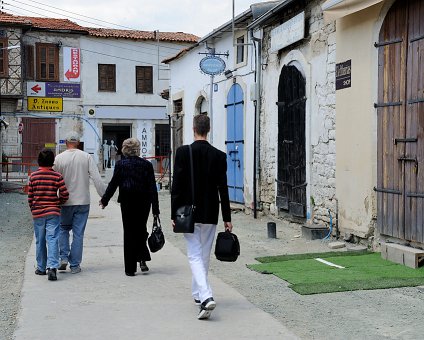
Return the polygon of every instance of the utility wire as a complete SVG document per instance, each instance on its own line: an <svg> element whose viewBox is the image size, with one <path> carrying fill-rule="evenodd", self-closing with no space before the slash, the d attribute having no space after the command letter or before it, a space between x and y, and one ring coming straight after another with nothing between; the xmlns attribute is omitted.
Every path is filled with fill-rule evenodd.
<svg viewBox="0 0 424 340"><path fill-rule="evenodd" d="M77 20L85 22L99 26L103 26L93 22L77 18L60 13L53 11L48 10L46 9L42 9L32 5L26 4L20 1L16 0L11 0L22 4L29 7L33 7L38 9L39 10L45 11L60 15L63 17L67 18L71 18ZM26 9L6 2L2 1L2 4L14 7L27 12L35 14L41 16L45 18L50 18L44 14L43 14ZM181 50L179 48L164 46L160 46L160 47L174 50L179 51ZM153 43L149 43L147 42L144 44L151 45L157 47L157 45ZM91 19L101 21L108 23L109 22L93 18ZM129 29L130 30L139 31L141 30L136 30L132 28L128 28ZM85 16L78 14L74 13L77 15L85 17L87 16ZM111 24L113 25L120 26L116 24L110 23ZM69 12L64 10L58 9L65 12ZM55 8L57 7L50 6L50 7ZM120 27L124 27L127 28L126 26L122 26ZM32 2L39 3L35 1L34 1ZM102 27L105 28L109 28L107 27ZM69 13L73 13L75 12L71 12Z"/></svg>
<svg viewBox="0 0 424 340"><path fill-rule="evenodd" d="M50 5L48 5L44 3L36 1L32 1L30 2L34 3L47 7L53 8L63 12L69 13L86 18L101 22L115 26L124 28L132 30L134 30L134 28L129 27L117 24L107 21L87 16L74 12L66 10ZM30 6L25 2L20 1L16 0L11 0L13 1Z"/></svg>
<svg viewBox="0 0 424 340"><path fill-rule="evenodd" d="M110 54L108 54L91 50L80 48L83 52L84 51L96 54L107 56L115 58L129 61L133 61L138 63L156 66L160 67L159 66L157 63L151 63L144 61L127 58L122 57ZM31 34L26 34L27 37L33 38L39 40L40 42L51 43L51 41L44 39L41 38L37 36L29 35ZM164 70L169 70L169 66L168 68L162 68L161 70L166 71ZM161 63L160 63L161 65L163 64Z"/></svg>
<svg viewBox="0 0 424 340"><path fill-rule="evenodd" d="M26 9L6 2L1 2L5 5L6 5L17 8L21 10L28 11L26 12L32 13L45 18L47 18L49 17L43 14ZM67 16L70 18L78 20L92 24L97 25L96 23L81 19L73 18L75 17ZM47 10L43 9L45 11L49 12L63 16L65 16L65 15L52 11ZM35 6L31 6L29 7L33 7Z"/></svg>
<svg viewBox="0 0 424 340"><path fill-rule="evenodd" d="M152 53L140 51L136 51L135 49L131 49L112 44L107 43L103 42L96 42L99 44L105 45L118 48L121 49L125 49L133 51L137 53L147 54L157 56L157 53ZM181 48L174 48L161 45L158 46L162 49L166 48L170 49L174 49L178 51L180 51L185 48L186 48L186 45L181 45ZM26 34L26 36L34 38L44 42L49 42L51 41L44 40L38 37L30 35L31 34ZM136 46L136 48L142 48L153 51L157 51L157 48L152 48ZM174 54L159 54L160 57L167 58L173 55ZM14 10L7 9L9 10L7 11L21 15L20 13ZM131 44L122 42L118 42L121 44L130 46L135 47ZM147 43L147 42L143 40L143 44L147 44L150 45L158 47L157 46L157 45ZM151 65L157 65L156 63L152 63ZM120 58L121 57L115 56L116 58ZM48 18L47 16L43 16L43 17ZM91 52L92 51L86 50L87 51ZM100 37L96 37L94 38L98 38Z"/></svg>

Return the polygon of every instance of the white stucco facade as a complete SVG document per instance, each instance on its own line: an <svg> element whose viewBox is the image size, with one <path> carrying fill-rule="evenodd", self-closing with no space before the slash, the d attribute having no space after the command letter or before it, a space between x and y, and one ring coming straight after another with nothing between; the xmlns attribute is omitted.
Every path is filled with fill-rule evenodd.
<svg viewBox="0 0 424 340"><path fill-rule="evenodd" d="M236 127L243 129L243 204L249 208L253 208L253 166L254 144L255 113L253 88L254 84L254 66L252 62L254 58L251 46L244 46L245 61L237 65L231 32L220 34L218 38L208 40L193 48L181 56L170 62L171 72L171 93L170 98L171 102L182 99L183 109L178 115L184 115L183 122L183 145L193 142L192 120L194 115L200 113L198 106L202 96L206 101L206 112L211 119L211 132L209 136L209 142L219 149L228 154L226 142L228 138L228 121L226 104L228 99L228 95L233 85L239 85L243 94L242 114L244 122ZM200 72L199 63L208 51L205 44L210 48L214 48L216 54L229 52L228 57L220 55L225 62L226 66L225 70L232 70L232 77L228 78L223 74L215 75L213 81L214 90L212 96L212 115L210 111L211 76ZM244 35L246 43L251 43L247 40L248 35L246 31L239 31L238 35Z"/></svg>
<svg viewBox="0 0 424 340"><path fill-rule="evenodd" d="M171 43L160 41L159 45L154 41L147 41L130 39L102 38L88 35L81 38L82 70L82 77L81 81L83 97L81 108L84 116L84 147L100 164L102 157L101 146L104 140L110 141L117 132L113 129L119 128L126 131L120 132L121 143L124 138L134 137L140 140L144 139L142 157L155 157L155 128L156 124L168 125L167 100L163 99L160 94L169 87L169 71L167 65L161 64L160 60L175 54L185 46L181 43ZM115 65L116 75L115 91L99 91L98 64L110 64ZM153 73L153 93L136 93L136 66L151 66Z"/></svg>

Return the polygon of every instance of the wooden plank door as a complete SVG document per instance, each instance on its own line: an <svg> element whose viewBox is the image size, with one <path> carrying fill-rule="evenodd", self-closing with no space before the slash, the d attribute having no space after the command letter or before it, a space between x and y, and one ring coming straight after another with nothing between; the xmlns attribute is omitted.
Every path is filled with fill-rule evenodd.
<svg viewBox="0 0 424 340"><path fill-rule="evenodd" d="M423 109L424 95L423 73L424 51L424 6L420 0L410 0L404 1L398 0L392 7L386 17L380 32L379 41L376 45L379 49L379 80L378 103L376 103L378 128L377 135L378 142L377 161L377 225L380 233L409 241L424 242L423 236L424 164L424 113Z"/></svg>
<svg viewBox="0 0 424 340"><path fill-rule="evenodd" d="M22 118L23 127L22 138L22 154L24 158L24 162L37 163L38 153L44 148L46 144L55 144L56 140L55 131L55 120L47 118Z"/></svg>
<svg viewBox="0 0 424 340"><path fill-rule="evenodd" d="M424 3L420 0L410 0L408 11L408 49L407 53L406 86L406 136L416 140L416 142L406 144L405 156L411 160L405 162L405 240L424 243L424 237L423 233L424 225L424 221L423 217L424 211Z"/></svg>
<svg viewBox="0 0 424 340"><path fill-rule="evenodd" d="M302 217L306 217L306 160L305 137L305 105L306 101L305 90L305 80L300 72L293 66L284 66L280 75L278 91L278 150L277 193L276 204L279 209L284 210L295 216Z"/></svg>

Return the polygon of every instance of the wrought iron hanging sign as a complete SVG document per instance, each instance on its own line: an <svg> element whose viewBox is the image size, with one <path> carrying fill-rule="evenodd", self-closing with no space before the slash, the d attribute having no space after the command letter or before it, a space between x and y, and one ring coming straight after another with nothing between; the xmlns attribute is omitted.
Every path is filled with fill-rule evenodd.
<svg viewBox="0 0 424 340"><path fill-rule="evenodd" d="M206 74L211 75L217 75L223 73L225 69L226 65L224 61L224 60L217 56L212 55L208 55L201 60L199 64L201 71Z"/></svg>

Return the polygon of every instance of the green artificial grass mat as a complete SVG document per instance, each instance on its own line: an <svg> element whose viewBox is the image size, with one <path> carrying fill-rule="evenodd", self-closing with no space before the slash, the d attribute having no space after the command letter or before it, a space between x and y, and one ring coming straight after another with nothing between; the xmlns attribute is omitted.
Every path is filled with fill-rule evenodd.
<svg viewBox="0 0 424 340"><path fill-rule="evenodd" d="M265 274L272 274L288 282L291 289L302 295L359 290L367 290L424 285L424 267L416 269L411 268L382 259L380 253L332 252L318 253L257 258L264 263L248 265L249 269ZM336 268L317 261L315 258L322 258L337 265L345 267L344 269Z"/></svg>

